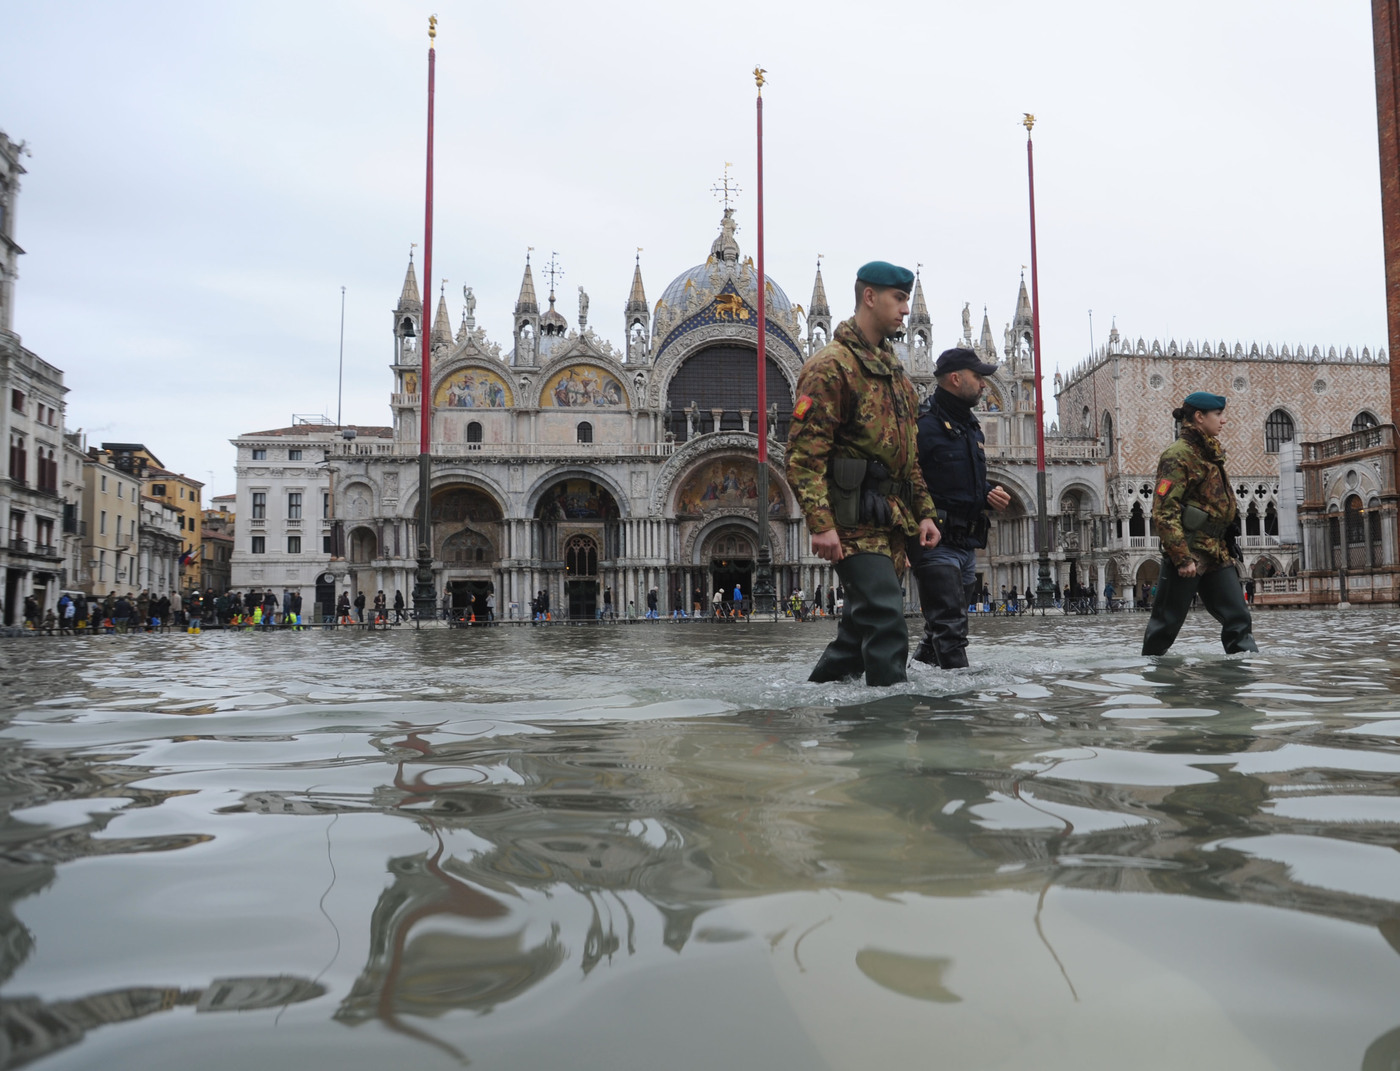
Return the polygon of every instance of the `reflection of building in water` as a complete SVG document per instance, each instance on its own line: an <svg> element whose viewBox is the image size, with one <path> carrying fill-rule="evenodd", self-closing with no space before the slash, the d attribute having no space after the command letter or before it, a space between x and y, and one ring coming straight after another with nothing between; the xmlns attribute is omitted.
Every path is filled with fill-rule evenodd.
<svg viewBox="0 0 1400 1071"><path fill-rule="evenodd" d="M255 976L213 980L205 989L182 990L174 987L126 987L71 1000L43 1001L36 997L0 998L0 1067L8 1069L18 1067L82 1041L88 1032L100 1026L134 1020L182 1006L194 1005L197 1012L242 1011L277 1008L323 996L326 988L311 980L285 976Z"/></svg>
<svg viewBox="0 0 1400 1071"><path fill-rule="evenodd" d="M430 1044L443 1045L407 1020L438 1018L455 1009L487 1012L562 974L584 981L660 946L681 954L706 937L705 912L743 898L827 890L885 896L963 897L1010 889L1041 896L1057 887L1207 898L1307 912L1378 928L1394 944L1400 931L1400 907L1393 901L1305 885L1283 864L1249 853L1249 838L1299 831L1299 824L1271 807L1276 798L1299 798L1296 772L1241 774L1231 770L1240 753L1273 750L1279 742L1237 732L1229 711L1207 730L1191 725L1162 731L1158 743L1168 760L1176 753L1195 784L1111 784L1079 779L1074 764L1094 747L1112 748L1100 721L1039 727L1018 718L968 717L969 700L916 698L876 704L843 722L804 711L778 718L764 712L692 721L565 727L540 735L435 738L429 731L387 734L376 741L394 770L384 785L360 796L260 793L244 797L241 810L288 814L361 813L371 809L404 818L441 839L435 852L391 859L392 879L372 913L369 959L335 1016L346 1024L375 1019ZM894 987L932 987L937 963L886 958L860 964L869 976ZM1389 792L1385 775L1346 771L1347 783L1380 796ZM1394 826L1346 830L1346 839L1380 845L1393 842ZM455 829L468 833L475 848L448 855ZM1160 698L1166 708L1198 701L1185 692ZM1259 713L1243 708L1237 715L1247 727Z"/></svg>

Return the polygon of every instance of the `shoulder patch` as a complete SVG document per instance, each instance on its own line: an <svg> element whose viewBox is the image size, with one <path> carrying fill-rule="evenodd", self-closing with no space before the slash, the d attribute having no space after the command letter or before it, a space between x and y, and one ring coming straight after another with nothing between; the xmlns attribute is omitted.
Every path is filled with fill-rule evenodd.
<svg viewBox="0 0 1400 1071"><path fill-rule="evenodd" d="M1165 478L1158 481L1155 493L1158 497L1162 497L1168 494L1174 482Z"/></svg>
<svg viewBox="0 0 1400 1071"><path fill-rule="evenodd" d="M814 403L811 397L804 394L799 398L792 411L792 417L799 420L804 419Z"/></svg>

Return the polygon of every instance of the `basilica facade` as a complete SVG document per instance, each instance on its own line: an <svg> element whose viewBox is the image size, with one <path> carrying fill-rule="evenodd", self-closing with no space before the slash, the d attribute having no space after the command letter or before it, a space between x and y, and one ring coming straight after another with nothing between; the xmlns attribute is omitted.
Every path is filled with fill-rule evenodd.
<svg viewBox="0 0 1400 1071"><path fill-rule="evenodd" d="M411 260L389 326L390 423L380 428L301 427L240 436L234 584L300 590L308 606L343 592L411 596L416 568L420 405L431 402L431 546L437 598L482 617L490 595L498 617L524 617L542 591L555 617L592 618L608 604L618 616L644 613L652 590L663 615L708 604L714 591L752 593L760 523L767 525L778 595L831 589L834 571L810 553L810 536L784 475L784 448L800 365L831 338L834 321L819 263L805 310L772 278L759 296L754 261L740 249L734 212L727 207L704 261L676 275L651 303L637 262L613 343L595 329L581 288L575 319L564 316L553 288L541 303L527 255L507 349L477 325L473 292L466 288L456 329L444 294L429 318ZM1123 595L1154 582L1158 550L1150 518L1155 459L1174 434L1169 410L1193 389L1214 389L1231 397L1230 474L1237 481L1249 571L1287 595L1289 579L1310 567L1297 531L1305 503L1299 460L1279 479L1291 443L1340 434L1388 412L1385 353L1343 354L1125 340L1114 330L1107 345L1055 386L1057 409L1045 441L1049 555L1055 585L1100 596L1108 585ZM941 349L962 344L999 365L977 414L985 430L990 477L1011 492L1011 507L994 515L988 547L979 557L979 581L993 592L1034 589L1038 569L1033 316L1024 278L998 344L985 308L978 333L964 305L961 337L936 341L921 280L916 281L905 338L894 345L921 397L934 389L932 365ZM320 506L315 537L264 535L260 558L250 541L276 528L284 499L289 513ZM756 412L758 300L765 302L768 412ZM757 428L766 419L770 448L769 501L757 502ZM277 465L289 440L304 442L321 461L313 471ZM420 383L422 345L431 347L432 383ZM269 552L296 541L299 554L276 563ZM289 472L308 485L286 491Z"/></svg>
<svg viewBox="0 0 1400 1071"><path fill-rule="evenodd" d="M552 289L542 304L527 256L507 352L475 324L475 298L468 289L456 331L444 295L428 319L411 261L392 318L391 436L328 441L327 459L343 556L326 562L340 584L369 593L412 590L417 540L420 405L426 395L432 405L432 552L438 593L463 611L482 613L490 593L499 616L524 615L539 592L548 592L552 613L589 618L610 601L616 614L643 613L652 589L664 614L709 602L714 591L752 593L760 522L767 525L779 596L829 588L835 577L827 564L812 556L803 519L784 476L783 453L800 365L830 338L834 322L819 264L805 311L771 278L759 296L754 262L740 250L733 209L726 209L706 259L673 278L652 305L637 263L614 346L589 324L587 295L580 292L577 320L565 319ZM1034 417L1029 305L1023 286L1015 323L1006 333L1008 356L983 408L988 437L1016 468L1033 459ZM932 389L933 331L921 283L917 283L906 339L895 346L922 395ZM756 412L758 300L765 301L767 413ZM757 500L757 429L766 419L771 447L768 502ZM979 340L966 342L997 360L986 315ZM432 383L420 383L421 345L431 347ZM1098 487L1091 463L1076 475ZM1019 546L1030 546L1024 509ZM1095 450L1088 442L1077 445L1089 463Z"/></svg>

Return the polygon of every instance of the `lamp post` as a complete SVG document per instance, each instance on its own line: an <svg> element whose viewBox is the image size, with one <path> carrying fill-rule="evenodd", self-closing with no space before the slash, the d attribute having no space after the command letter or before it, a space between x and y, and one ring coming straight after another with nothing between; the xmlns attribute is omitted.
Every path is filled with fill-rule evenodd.
<svg viewBox="0 0 1400 1071"><path fill-rule="evenodd" d="M1043 612L1053 605L1054 588L1050 577L1047 496L1047 479L1045 458L1042 356L1039 322L1038 273L1036 237L1032 130L1035 118L1031 113L1024 113L1023 123L1027 130L1027 146L1032 293L1032 337L1035 375L1036 449L1037 471L1037 521L1038 575L1036 589L1036 607Z"/></svg>

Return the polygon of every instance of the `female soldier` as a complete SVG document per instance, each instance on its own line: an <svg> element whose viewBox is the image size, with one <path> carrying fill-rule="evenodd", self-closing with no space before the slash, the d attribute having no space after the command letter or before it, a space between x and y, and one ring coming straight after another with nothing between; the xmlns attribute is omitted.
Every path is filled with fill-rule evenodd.
<svg viewBox="0 0 1400 1071"><path fill-rule="evenodd" d="M1172 415L1181 425L1180 437L1160 456L1153 506L1153 518L1163 551L1159 582L1143 644L1143 655L1163 655L1174 642L1194 596L1199 594L1205 607L1222 625L1221 639L1227 653L1258 650L1251 633L1252 623L1233 563L1237 505L1224 468L1224 452L1218 438L1225 424L1225 397L1201 391L1188 395Z"/></svg>

